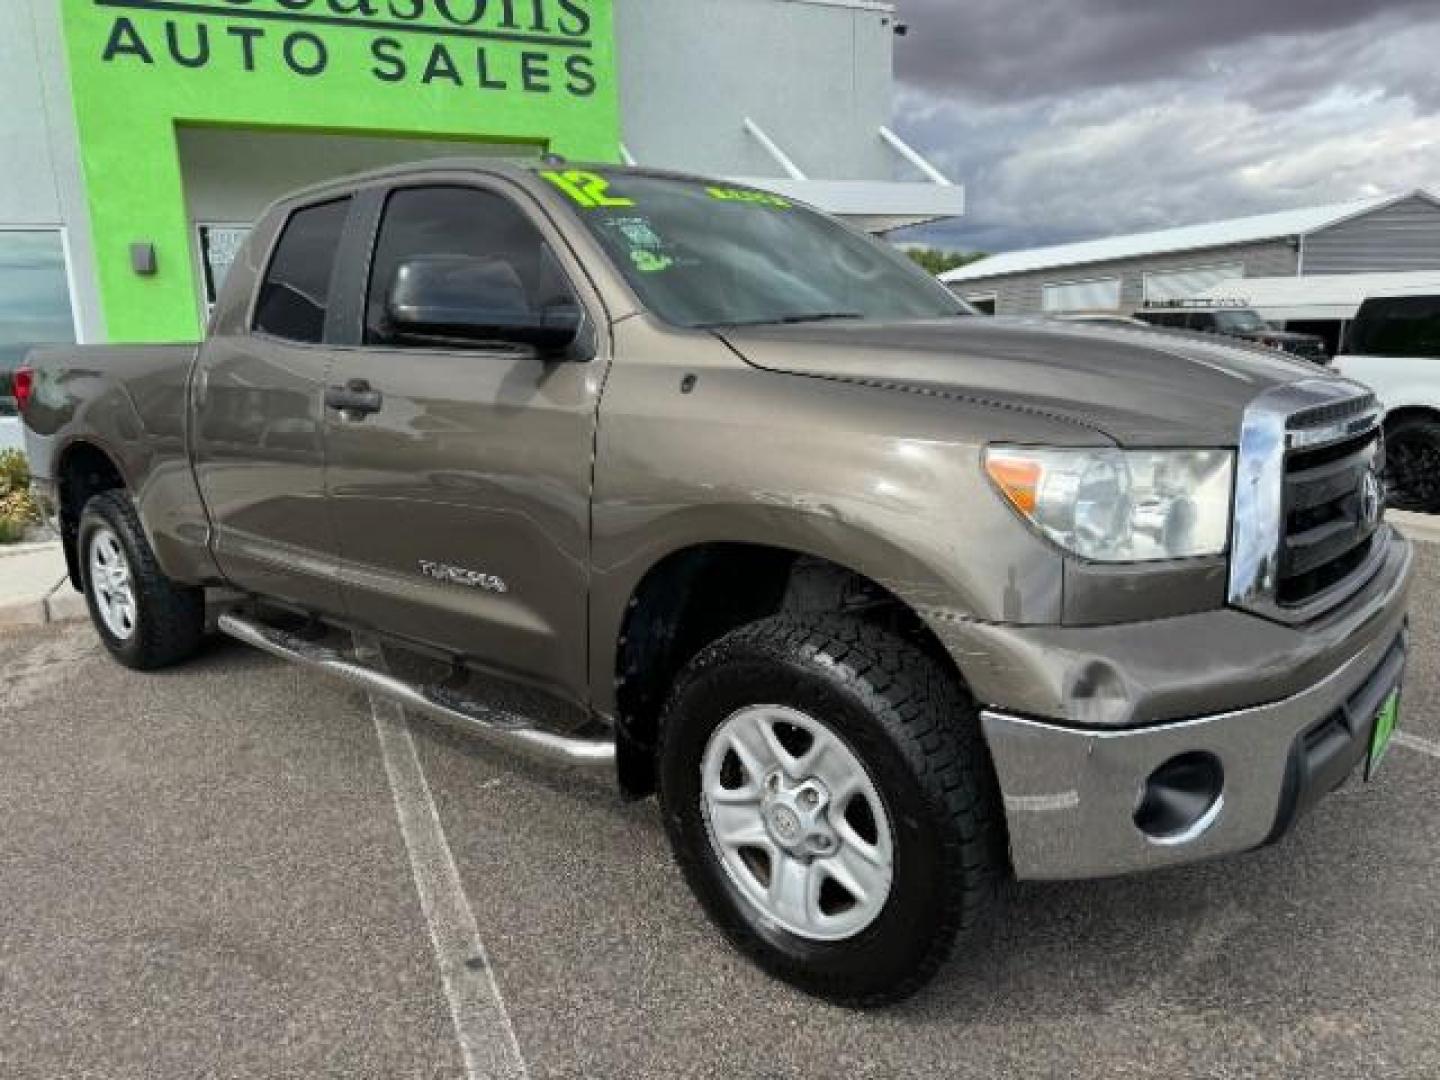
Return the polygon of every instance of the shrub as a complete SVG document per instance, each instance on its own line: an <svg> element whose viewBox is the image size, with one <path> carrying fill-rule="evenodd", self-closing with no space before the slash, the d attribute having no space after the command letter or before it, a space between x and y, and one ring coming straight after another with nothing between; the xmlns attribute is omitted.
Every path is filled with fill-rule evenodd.
<svg viewBox="0 0 1440 1080"><path fill-rule="evenodd" d="M28 527L40 522L40 515L29 489L30 477L27 459L17 450L0 451L0 543L12 543L23 539Z"/></svg>
<svg viewBox="0 0 1440 1080"><path fill-rule="evenodd" d="M0 495L5 495L16 490L28 490L30 482L30 473L26 456L18 450L8 449L0 452Z"/></svg>

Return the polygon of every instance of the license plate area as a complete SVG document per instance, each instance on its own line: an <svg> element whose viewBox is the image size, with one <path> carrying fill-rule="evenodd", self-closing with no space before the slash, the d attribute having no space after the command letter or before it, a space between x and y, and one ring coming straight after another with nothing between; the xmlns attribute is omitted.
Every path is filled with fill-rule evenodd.
<svg viewBox="0 0 1440 1080"><path fill-rule="evenodd" d="M1401 696L1400 686L1396 685L1386 697L1374 718L1371 733L1365 773L1366 782L1372 779L1385 757L1393 741L1393 736L1399 724Z"/></svg>

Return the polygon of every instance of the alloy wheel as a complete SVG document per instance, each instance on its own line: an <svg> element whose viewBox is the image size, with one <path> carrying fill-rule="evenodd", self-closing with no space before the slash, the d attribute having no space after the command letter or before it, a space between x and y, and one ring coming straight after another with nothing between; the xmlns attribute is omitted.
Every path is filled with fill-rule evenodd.
<svg viewBox="0 0 1440 1080"><path fill-rule="evenodd" d="M118 640L128 640L135 632L138 612L130 566L128 560L117 536L110 528L96 529L91 541L89 555L89 581L91 592L102 620L111 634Z"/></svg>
<svg viewBox="0 0 1440 1080"><path fill-rule="evenodd" d="M714 730L702 758L701 807L712 849L741 894L760 914L794 934L814 941L837 941L855 936L876 920L884 908L893 884L894 839L889 814L873 781L855 752L826 724L798 710L776 705L754 705L733 713Z"/></svg>

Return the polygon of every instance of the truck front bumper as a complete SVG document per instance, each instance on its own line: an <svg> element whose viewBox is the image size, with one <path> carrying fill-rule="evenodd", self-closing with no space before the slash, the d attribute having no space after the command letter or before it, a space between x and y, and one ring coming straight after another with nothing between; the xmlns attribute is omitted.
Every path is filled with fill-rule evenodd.
<svg viewBox="0 0 1440 1080"><path fill-rule="evenodd" d="M1055 628L1037 629L1036 649L1016 649L1016 628L1005 628L1003 658L1053 666L1048 674L1061 691L1060 717L1045 716L980 691L983 727L1003 794L1015 874L1028 879L1077 879L1132 872L1249 850L1282 836L1300 814L1358 770L1368 755L1376 716L1402 681L1407 640L1406 612L1412 569L1410 544L1394 535L1384 568L1342 609L1317 626L1289 629L1234 611L1114 628L1098 635L1111 646L1102 656L1078 644L1098 629L1068 628L1057 632L1077 648L1056 648ZM1154 716L1161 702L1177 696L1218 706L1170 718ZM969 661L977 660L976 646L997 628L965 633ZM1155 798L1177 814L1154 818ZM1304 679L1277 695L1276 679ZM997 686L1016 686L1013 667Z"/></svg>

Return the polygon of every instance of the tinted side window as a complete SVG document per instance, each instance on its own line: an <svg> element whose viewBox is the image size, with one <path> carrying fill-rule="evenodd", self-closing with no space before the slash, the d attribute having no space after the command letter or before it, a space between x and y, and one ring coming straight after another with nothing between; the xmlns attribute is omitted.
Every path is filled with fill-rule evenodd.
<svg viewBox="0 0 1440 1080"><path fill-rule="evenodd" d="M322 342L335 259L351 201L346 198L296 211L287 222L261 287L256 308L255 329L282 339L305 343Z"/></svg>
<svg viewBox="0 0 1440 1080"><path fill-rule="evenodd" d="M1355 354L1394 357L1440 357L1440 297L1427 296L1367 300L1362 306L1351 331L1347 351Z"/></svg>
<svg viewBox="0 0 1440 1080"><path fill-rule="evenodd" d="M396 344L385 319L387 298L398 267L409 259L439 256L454 256L489 263L489 279L506 284L509 294L535 313L563 306L575 307L576 301L568 281L540 231L509 199L494 193L464 187L427 187L396 190L388 199L373 261L367 306L365 341L370 344Z"/></svg>
<svg viewBox="0 0 1440 1080"><path fill-rule="evenodd" d="M1184 316L1175 313L1165 312L1142 312L1139 317L1157 326L1171 328L1184 325Z"/></svg>

